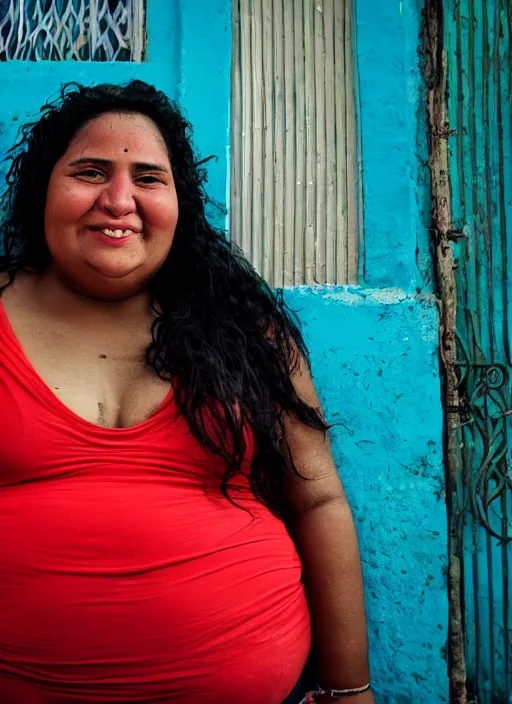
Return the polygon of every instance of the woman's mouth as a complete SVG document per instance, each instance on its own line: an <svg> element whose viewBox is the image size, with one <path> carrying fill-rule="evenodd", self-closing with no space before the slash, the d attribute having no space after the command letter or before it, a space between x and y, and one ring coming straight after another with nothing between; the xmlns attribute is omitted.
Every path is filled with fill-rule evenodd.
<svg viewBox="0 0 512 704"><path fill-rule="evenodd" d="M119 239L124 237L128 237L129 235L133 234L133 231L129 229L123 230L118 229L114 230L109 229L105 228L100 231L107 236L115 239Z"/></svg>
<svg viewBox="0 0 512 704"><path fill-rule="evenodd" d="M141 234L128 229L124 230L118 229L115 230L107 228L100 229L93 228L90 231L94 238L100 242L111 246L118 247L128 243L134 236Z"/></svg>

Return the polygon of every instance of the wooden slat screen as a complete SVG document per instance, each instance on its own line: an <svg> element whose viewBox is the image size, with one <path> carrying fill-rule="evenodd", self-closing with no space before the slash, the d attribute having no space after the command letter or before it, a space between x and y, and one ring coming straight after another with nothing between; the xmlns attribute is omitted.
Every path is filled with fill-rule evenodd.
<svg viewBox="0 0 512 704"><path fill-rule="evenodd" d="M232 134L231 139L230 236L239 244L258 271L274 286L326 283L356 283L361 232L361 196L356 119L356 97L352 36L352 0L233 0Z"/></svg>

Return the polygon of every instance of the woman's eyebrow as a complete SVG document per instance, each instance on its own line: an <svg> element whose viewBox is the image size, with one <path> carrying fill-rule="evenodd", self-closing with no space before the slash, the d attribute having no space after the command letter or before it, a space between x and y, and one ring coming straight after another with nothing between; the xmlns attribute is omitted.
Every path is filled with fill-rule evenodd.
<svg viewBox="0 0 512 704"><path fill-rule="evenodd" d="M92 157L83 157L73 161L68 165L72 166L88 164L92 164L106 168L111 167L113 162L111 160ZM160 164L142 162L138 162L133 165L134 171L138 172L145 171L151 171L168 173L168 168Z"/></svg>
<svg viewBox="0 0 512 704"><path fill-rule="evenodd" d="M105 167L111 166L112 162L110 160L98 158L90 157L84 157L70 162L69 166L81 165L86 164L92 164Z"/></svg>
<svg viewBox="0 0 512 704"><path fill-rule="evenodd" d="M135 163L134 166L135 171L147 171L168 172L168 168L164 166L159 164L147 163L141 162L143 163Z"/></svg>

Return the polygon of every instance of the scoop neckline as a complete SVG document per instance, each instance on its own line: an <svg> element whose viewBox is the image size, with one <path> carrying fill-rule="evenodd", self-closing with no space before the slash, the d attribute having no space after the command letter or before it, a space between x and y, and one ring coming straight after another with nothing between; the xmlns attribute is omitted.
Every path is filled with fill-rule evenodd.
<svg viewBox="0 0 512 704"><path fill-rule="evenodd" d="M159 423L164 412L174 399L174 390L173 386L152 414L145 420L132 426L117 428L108 428L97 425L81 417L73 411L60 399L56 395L35 369L26 354L20 341L16 335L5 310L1 295L0 297L0 317L11 340L20 356L20 360L27 368L37 384L47 397L55 413L69 421L79 425L93 433L112 436L124 436L140 432ZM173 418L169 420L169 424L176 419L177 414L173 414Z"/></svg>

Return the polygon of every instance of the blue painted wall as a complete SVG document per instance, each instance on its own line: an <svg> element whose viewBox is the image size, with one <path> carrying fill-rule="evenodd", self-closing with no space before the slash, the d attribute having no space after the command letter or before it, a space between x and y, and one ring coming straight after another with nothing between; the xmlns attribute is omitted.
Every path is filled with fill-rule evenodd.
<svg viewBox="0 0 512 704"><path fill-rule="evenodd" d="M327 288L290 290L287 300L300 314L311 353L315 380L329 421L337 424L332 432L334 455L356 519L363 561L371 652L372 677L379 704L404 704L448 701L447 668L444 653L447 636L447 600L445 578L447 533L444 496L441 431L442 420L437 359L437 312L431 297L417 297L396 289L350 289Z"/></svg>
<svg viewBox="0 0 512 704"><path fill-rule="evenodd" d="M354 511L361 544L366 585L373 680L378 704L449 701L446 658L448 608L445 575L447 560L447 531L443 489L441 400L437 353L437 313L431 294L431 263L428 248L428 182L425 170L425 134L424 95L418 63L421 0L355 0L364 197L365 244L360 288L328 287L288 290L288 302L299 311L311 352L314 376L329 419L334 422L333 445L338 466ZM209 167L211 196L225 201L229 152L230 0L147 0L149 43L147 64L0 63L2 110L0 114L0 153L12 143L17 127L68 79L85 82L124 81L131 77L145 78L181 101L196 129L196 142L202 157L217 155Z"/></svg>
<svg viewBox="0 0 512 704"><path fill-rule="evenodd" d="M181 64L180 101L185 108L188 116L193 125L197 144L202 157L216 156L208 165L208 192L213 200L224 205L227 201L231 54L231 2L224 0L181 0L182 45ZM220 227L226 226L224 220L215 209L212 213Z"/></svg>

